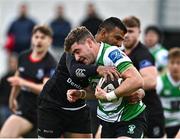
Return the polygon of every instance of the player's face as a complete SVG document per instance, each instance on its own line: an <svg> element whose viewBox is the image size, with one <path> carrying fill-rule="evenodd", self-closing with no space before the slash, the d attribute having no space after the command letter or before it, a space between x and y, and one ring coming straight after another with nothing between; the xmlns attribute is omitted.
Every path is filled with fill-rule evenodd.
<svg viewBox="0 0 180 139"><path fill-rule="evenodd" d="M180 57L176 57L178 58L171 58L168 63L168 68L172 76L177 78L180 79Z"/></svg>
<svg viewBox="0 0 180 139"><path fill-rule="evenodd" d="M71 53L74 54L76 61L78 61L83 63L87 65L88 64L90 64L94 62L96 58L94 52L93 48L92 48L91 44L89 44L86 40L85 42L80 44L74 43L71 48Z"/></svg>
<svg viewBox="0 0 180 139"><path fill-rule="evenodd" d="M137 27L128 27L127 29L127 33L125 34L125 38L123 42L124 46L128 49L130 49L134 47L138 41L140 34L140 29Z"/></svg>
<svg viewBox="0 0 180 139"><path fill-rule="evenodd" d="M120 47L121 47L122 42L124 39L124 37L125 35L123 31L117 27L116 26L113 30L108 32L106 30L106 36L105 34L104 40L101 41L107 43L109 43L107 44L114 45Z"/></svg>
<svg viewBox="0 0 180 139"><path fill-rule="evenodd" d="M48 36L44 34L39 31L38 31L34 34L33 34L32 38L32 42L33 50L39 53L41 52L48 51L49 46L51 45L52 39Z"/></svg>
<svg viewBox="0 0 180 139"><path fill-rule="evenodd" d="M153 31L149 31L146 35L145 33L144 41L146 46L148 47L152 47L158 42L158 38L159 39L157 34Z"/></svg>

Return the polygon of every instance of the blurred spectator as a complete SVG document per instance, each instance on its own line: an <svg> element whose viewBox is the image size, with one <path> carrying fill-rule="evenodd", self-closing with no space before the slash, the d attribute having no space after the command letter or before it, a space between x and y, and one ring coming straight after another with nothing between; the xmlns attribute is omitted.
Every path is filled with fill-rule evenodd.
<svg viewBox="0 0 180 139"><path fill-rule="evenodd" d="M9 65L7 73L3 76L0 82L0 128L1 128L6 119L10 116L11 112L9 108L9 94L10 96L11 87L8 81L7 80L8 77L13 76L16 70L17 66L17 58L16 54L12 54L9 56L8 63L8 67Z"/></svg>
<svg viewBox="0 0 180 139"><path fill-rule="evenodd" d="M161 71L167 66L167 59L168 51L164 48L163 47L161 44L162 38L162 33L158 27L154 26L148 26L145 30L145 35L144 42L145 44L148 48L152 54L155 59L156 65L156 66L160 72Z"/></svg>
<svg viewBox="0 0 180 139"><path fill-rule="evenodd" d="M157 84L157 91L160 96L162 104L163 104L165 119L165 128L167 136L167 138L174 138L179 130L180 128L180 48L174 48L170 50L168 57L168 67L167 72L162 75L158 77Z"/></svg>
<svg viewBox="0 0 180 139"><path fill-rule="evenodd" d="M28 12L28 8L26 4L21 4L19 8L19 15L11 24L7 32L7 40L5 46L6 49L11 52L15 52L19 54L20 52L29 48L30 48L30 39L32 34L32 30L35 24L35 21L28 17L27 12Z"/></svg>
<svg viewBox="0 0 180 139"><path fill-rule="evenodd" d="M59 5L56 10L56 16L52 21L50 24L51 29L52 27L53 33L53 41L52 46L53 44L52 51L52 52L58 61L59 61L59 59L61 55L62 52L63 54L63 48L65 37L67 36L71 29L71 25L69 21L65 18L64 13L64 7L61 5Z"/></svg>
<svg viewBox="0 0 180 139"><path fill-rule="evenodd" d="M81 25L86 27L93 35L94 37L97 32L99 25L104 21L99 17L98 16L96 12L95 6L91 3L90 2L87 6L87 15L85 19L83 20L85 21L82 21Z"/></svg>

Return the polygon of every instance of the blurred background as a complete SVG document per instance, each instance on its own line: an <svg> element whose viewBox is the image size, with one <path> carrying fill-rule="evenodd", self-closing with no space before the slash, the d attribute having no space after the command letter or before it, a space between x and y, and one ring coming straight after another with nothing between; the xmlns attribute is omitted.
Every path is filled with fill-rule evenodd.
<svg viewBox="0 0 180 139"><path fill-rule="evenodd" d="M142 24L141 28L144 33L145 28L149 25L156 25L162 30L163 34L163 46L168 49L175 46L180 46L180 0L90 0L92 1L86 0L0 0L0 66L1 64L0 73L0 77L6 72L7 68L7 59L8 55L4 47L7 47L7 43L11 42L13 38L9 38L10 27L13 21L17 19L17 18L24 9L28 17L32 19L35 24L51 24L56 16L61 16L66 20L69 27L66 31L77 26L81 25L86 24L85 20L87 19L88 14L95 12L97 17L102 20L111 16L115 16L121 19L126 16L131 15L135 15L140 19ZM143 33L142 34L141 39L143 42ZM23 8L22 5L27 5ZM65 34L61 34L62 36Z"/></svg>

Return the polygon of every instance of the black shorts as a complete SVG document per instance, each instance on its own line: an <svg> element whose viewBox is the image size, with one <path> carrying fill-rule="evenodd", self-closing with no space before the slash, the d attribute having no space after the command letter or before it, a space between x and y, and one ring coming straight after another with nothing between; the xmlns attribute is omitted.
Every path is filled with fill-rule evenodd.
<svg viewBox="0 0 180 139"><path fill-rule="evenodd" d="M163 113L161 113L154 115L148 115L148 112L147 115L147 126L148 126L147 130L147 134L145 136L149 138L162 138L165 134L165 122Z"/></svg>
<svg viewBox="0 0 180 139"><path fill-rule="evenodd" d="M124 136L127 137L135 138L139 138L143 137L144 134L146 130L147 126L146 121L145 112L142 112L140 115L133 119L129 121L125 121L114 123L106 122L102 120L100 121L102 126L102 130L101 137L104 138L115 138Z"/></svg>
<svg viewBox="0 0 180 139"><path fill-rule="evenodd" d="M180 125L176 125L178 126L166 127L165 129L167 137L168 138L175 138L176 135L180 129Z"/></svg>
<svg viewBox="0 0 180 139"><path fill-rule="evenodd" d="M61 137L62 134L66 132L79 133L87 134L91 133L90 120L90 116L89 109L87 106L78 110L73 111L67 110L54 106L51 104L42 100L41 99L38 110L38 136L48 138L57 138Z"/></svg>

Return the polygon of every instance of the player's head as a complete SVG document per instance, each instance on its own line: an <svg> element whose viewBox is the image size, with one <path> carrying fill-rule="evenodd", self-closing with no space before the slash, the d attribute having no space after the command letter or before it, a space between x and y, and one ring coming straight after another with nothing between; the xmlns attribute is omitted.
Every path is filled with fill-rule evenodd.
<svg viewBox="0 0 180 139"><path fill-rule="evenodd" d="M178 47L170 49L168 56L168 68L170 72L173 77L179 79L180 81L180 48Z"/></svg>
<svg viewBox="0 0 180 139"><path fill-rule="evenodd" d="M155 44L160 43L162 40L162 33L160 29L158 27L154 26L149 26L145 29L144 38L144 42L146 46L150 48L155 46Z"/></svg>
<svg viewBox="0 0 180 139"><path fill-rule="evenodd" d="M48 50L49 46L51 46L52 40L52 33L51 29L48 26L44 25L38 25L34 27L32 33L32 46L33 50L38 52L39 53L43 52Z"/></svg>
<svg viewBox="0 0 180 139"><path fill-rule="evenodd" d="M81 26L74 29L69 33L65 40L64 46L65 44L65 49L66 51L71 53L74 54L75 57L77 61L79 61L85 64L89 64L94 62L96 58L99 48L96 41L95 40L93 36L90 32L86 27Z"/></svg>
<svg viewBox="0 0 180 139"><path fill-rule="evenodd" d="M130 49L136 46L136 45L139 40L140 32L141 32L140 29L140 25L141 27L140 21L137 17L133 16L127 16L129 17L125 17L123 20L123 22L127 28L127 33L125 34L125 38L123 42L123 43L126 48L126 49Z"/></svg>
<svg viewBox="0 0 180 139"><path fill-rule="evenodd" d="M97 33L95 37L98 42L102 42L100 41L107 43L111 45L115 45L119 47L121 46L123 39L124 41L124 36L127 32L127 30L125 26L121 21L119 18L114 17L110 17L110 18L105 19L100 25Z"/></svg>

